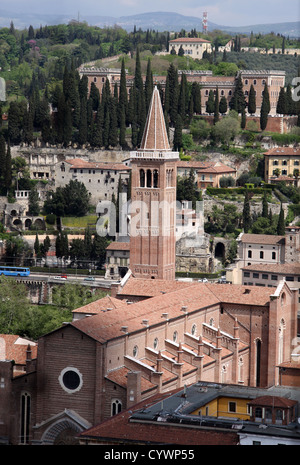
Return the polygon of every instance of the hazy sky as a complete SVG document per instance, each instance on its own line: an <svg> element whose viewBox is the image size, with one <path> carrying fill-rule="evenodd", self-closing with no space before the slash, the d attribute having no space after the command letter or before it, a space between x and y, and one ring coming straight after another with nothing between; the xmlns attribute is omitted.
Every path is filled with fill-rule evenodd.
<svg viewBox="0 0 300 465"><path fill-rule="evenodd" d="M208 11L208 19L212 22L220 25L241 26L266 23L274 23L296 21L300 20L300 4L299 0L247 0L164 0L164 3L160 0L55 0L48 1L38 0L10 0L6 2L1 0L0 15L2 9L10 12L67 14L77 18L78 12L81 17L88 15L96 15L117 17L149 12L155 12L162 11L179 13L188 16L202 17L204 11Z"/></svg>

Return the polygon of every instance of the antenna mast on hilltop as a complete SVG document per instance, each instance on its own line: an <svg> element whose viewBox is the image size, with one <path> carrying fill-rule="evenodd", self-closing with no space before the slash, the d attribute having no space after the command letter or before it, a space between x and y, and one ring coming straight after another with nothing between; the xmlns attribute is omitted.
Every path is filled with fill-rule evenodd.
<svg viewBox="0 0 300 465"><path fill-rule="evenodd" d="M207 22L207 16L208 16L207 12L204 12L203 15L202 26L203 24L203 33L205 33L206 35L208 27Z"/></svg>

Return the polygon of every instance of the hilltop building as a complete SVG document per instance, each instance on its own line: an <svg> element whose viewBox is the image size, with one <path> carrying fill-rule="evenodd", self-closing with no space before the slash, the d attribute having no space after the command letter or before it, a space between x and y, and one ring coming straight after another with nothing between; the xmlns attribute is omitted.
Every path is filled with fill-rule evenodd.
<svg viewBox="0 0 300 465"><path fill-rule="evenodd" d="M278 98L281 87L285 87L285 71L277 70L239 70L242 81L246 103L248 100L251 84L254 87L256 99L256 116L260 116L260 110L262 102L262 93L266 83L268 86L271 107L270 114L275 117ZM206 105L211 89L215 94L217 87L219 92L219 98L225 97L228 105L234 93L236 82L236 76L215 76L210 70L178 70L179 80L182 73L185 74L188 82L192 83L196 82L200 84L202 114L206 114ZM120 86L121 70L105 68L85 67L79 69L80 76L87 75L90 89L90 82L94 82L100 93L107 78L110 83L112 92L115 85ZM199 58L204 51L208 51L210 47L210 43L202 39L175 39L169 43L174 45L178 50L181 45L186 48L186 52L193 58ZM155 75L153 79L154 85L159 85L164 92L166 82L166 76ZM127 74L126 79L128 94L134 82L134 77ZM284 131L282 116L281 114L282 125L281 130ZM146 76L143 76L144 81Z"/></svg>
<svg viewBox="0 0 300 465"><path fill-rule="evenodd" d="M271 149L264 154L265 170L264 178L266 183L270 183L275 184L280 182L284 182L288 184L294 185L298 187L300 186L300 149L295 147L276 147Z"/></svg>

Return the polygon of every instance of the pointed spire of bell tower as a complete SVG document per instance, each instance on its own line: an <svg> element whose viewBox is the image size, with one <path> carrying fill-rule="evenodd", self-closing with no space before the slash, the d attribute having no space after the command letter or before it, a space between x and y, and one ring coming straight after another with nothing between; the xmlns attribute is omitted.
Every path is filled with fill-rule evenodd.
<svg viewBox="0 0 300 465"><path fill-rule="evenodd" d="M155 87L152 96L147 117L140 149L141 151L145 151L149 150L154 151L170 151L170 147L167 133L163 110L160 95L158 90L156 86Z"/></svg>

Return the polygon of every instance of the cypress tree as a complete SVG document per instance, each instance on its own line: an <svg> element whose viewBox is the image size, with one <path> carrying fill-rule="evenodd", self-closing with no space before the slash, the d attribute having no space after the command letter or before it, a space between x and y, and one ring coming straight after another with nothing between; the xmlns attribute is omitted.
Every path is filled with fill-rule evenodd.
<svg viewBox="0 0 300 465"><path fill-rule="evenodd" d="M109 143L110 141L109 137L110 123L110 112L108 107L104 116L104 120L103 135L103 145L107 148L109 147Z"/></svg>
<svg viewBox="0 0 300 465"><path fill-rule="evenodd" d="M219 91L217 86L216 91L214 103L214 119L213 121L215 125L219 120Z"/></svg>
<svg viewBox="0 0 300 465"><path fill-rule="evenodd" d="M208 99L206 103L206 112L210 114L214 113L214 94L212 90L210 90Z"/></svg>
<svg viewBox="0 0 300 465"><path fill-rule="evenodd" d="M285 227L284 212L281 204L280 214L279 215L277 227L277 235L284 236L285 234Z"/></svg>
<svg viewBox="0 0 300 465"><path fill-rule="evenodd" d="M48 99L44 96L44 97L40 103L41 123L40 122L41 128L41 136L43 141L45 142L49 142L51 138L52 129L50 112Z"/></svg>
<svg viewBox="0 0 300 465"><path fill-rule="evenodd" d="M227 101L225 96L222 96L220 100L219 108L219 112L222 114L226 114L227 112L228 106Z"/></svg>
<svg viewBox="0 0 300 465"><path fill-rule="evenodd" d="M40 245L39 240L37 232L36 235L34 245L34 250L36 255L38 256L40 251Z"/></svg>
<svg viewBox="0 0 300 465"><path fill-rule="evenodd" d="M287 85L286 94L286 113L287 115L291 115L295 114L295 106L294 101L292 95L292 88L290 84Z"/></svg>
<svg viewBox="0 0 300 465"><path fill-rule="evenodd" d="M88 135L87 118L87 102L86 98L82 97L80 103L80 117L79 126L78 141L80 145L82 145L86 144Z"/></svg>
<svg viewBox="0 0 300 465"><path fill-rule="evenodd" d="M119 143L122 148L125 148L126 146L126 125L125 110L124 105L121 110L120 126L119 135Z"/></svg>
<svg viewBox="0 0 300 465"><path fill-rule="evenodd" d="M262 200L262 217L267 218L269 217L268 207L267 196L266 192L264 192Z"/></svg>
<svg viewBox="0 0 300 465"><path fill-rule="evenodd" d="M153 77L151 69L151 61L152 60L148 59L146 76L145 85L145 97L146 115L148 112L149 106L151 101L153 90Z"/></svg>
<svg viewBox="0 0 300 465"><path fill-rule="evenodd" d="M182 147L182 126L183 128L182 120L180 114L178 114L177 117L175 125L174 136L173 144L174 150L175 151L180 151L180 150Z"/></svg>
<svg viewBox="0 0 300 465"><path fill-rule="evenodd" d="M26 117L24 123L24 141L29 144L33 141L33 126L34 114L32 104L30 101Z"/></svg>
<svg viewBox="0 0 300 465"><path fill-rule="evenodd" d="M90 142L93 147L102 147L103 145L103 139L102 135L103 127L103 115L102 106L100 103L98 109L94 123L92 127L90 138Z"/></svg>
<svg viewBox="0 0 300 465"><path fill-rule="evenodd" d="M251 219L250 206L249 192L246 190L245 194L243 210L243 224L244 232L246 233L249 231L251 223Z"/></svg>
<svg viewBox="0 0 300 465"><path fill-rule="evenodd" d="M72 114L71 105L69 101L65 102L64 111L64 117L63 136L63 144L66 146L71 142L72 138Z"/></svg>
<svg viewBox="0 0 300 465"><path fill-rule="evenodd" d="M242 81L241 74L238 74L235 84L235 88L233 96L230 102L230 108L233 110L237 111L239 114L242 113L242 109L246 106L245 98L243 89L243 85Z"/></svg>
<svg viewBox="0 0 300 465"><path fill-rule="evenodd" d="M251 115L256 113L256 99L254 87L251 83L251 85L249 95L248 107L248 111Z"/></svg>
<svg viewBox="0 0 300 465"><path fill-rule="evenodd" d="M246 127L246 115L245 108L242 109L241 120L241 129L245 129Z"/></svg>
<svg viewBox="0 0 300 465"><path fill-rule="evenodd" d="M192 86L191 95L193 99L193 108L195 113L200 114L201 114L202 110L201 105L201 96L200 87L199 83L195 82L193 82Z"/></svg>
<svg viewBox="0 0 300 465"><path fill-rule="evenodd" d="M261 107L260 124L261 130L263 131L266 129L268 120L268 115L270 111L270 104L269 93L268 88L266 83L263 93L263 98Z"/></svg>
<svg viewBox="0 0 300 465"><path fill-rule="evenodd" d="M113 147L115 147L118 143L118 124L117 113L116 102L115 98L112 97L110 100L110 118L109 139L109 145Z"/></svg>
<svg viewBox="0 0 300 465"><path fill-rule="evenodd" d="M100 102L100 94L99 90L96 86L94 82L92 82L90 88L90 93L89 98L91 99L92 103L92 110L96 112ZM106 86L102 87L105 88L105 87Z"/></svg>
<svg viewBox="0 0 300 465"><path fill-rule="evenodd" d="M183 123L184 123L186 115L186 77L184 73L182 73L180 87L179 93L178 108L178 112L180 115Z"/></svg>
<svg viewBox="0 0 300 465"><path fill-rule="evenodd" d="M119 97L119 108L118 110L119 114L122 114L122 108L124 108L125 114L125 120L126 122L126 118L128 109L128 98L126 82L126 76L125 61L123 57L122 61L121 72L120 82Z"/></svg>
<svg viewBox="0 0 300 465"><path fill-rule="evenodd" d="M1 181L5 174L5 167L6 151L6 147L5 140L2 134L0 136L0 179Z"/></svg>
<svg viewBox="0 0 300 465"><path fill-rule="evenodd" d="M287 106L285 89L282 87L280 90L279 96L278 98L276 110L277 114L283 114L283 115L287 114Z"/></svg>
<svg viewBox="0 0 300 465"><path fill-rule="evenodd" d="M10 188L12 183L12 162L11 153L10 144L8 141L7 147L5 160L5 164L4 183L7 190L7 192Z"/></svg>
<svg viewBox="0 0 300 465"><path fill-rule="evenodd" d="M134 105L134 110L136 129L136 135L137 137L136 142L137 146L141 141L144 129L146 119L146 115L145 96L144 87L141 70L140 56L139 52L139 48L137 48L136 57L136 63L134 80L135 96L134 102L135 106Z"/></svg>
<svg viewBox="0 0 300 465"><path fill-rule="evenodd" d="M166 106L169 116L171 124L175 125L177 119L178 109L179 86L178 83L178 73L172 62L169 67L167 76L168 80L168 93L165 97L166 101Z"/></svg>

